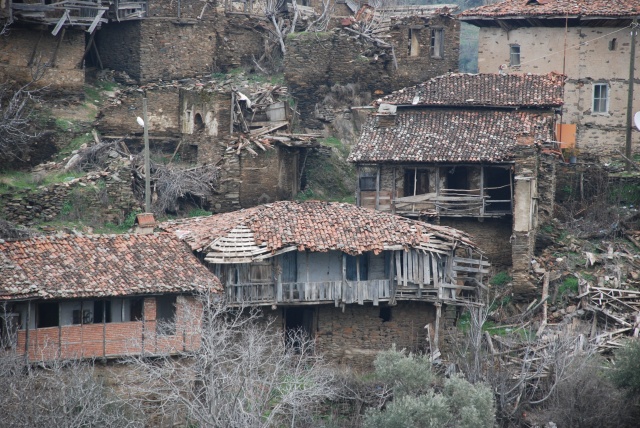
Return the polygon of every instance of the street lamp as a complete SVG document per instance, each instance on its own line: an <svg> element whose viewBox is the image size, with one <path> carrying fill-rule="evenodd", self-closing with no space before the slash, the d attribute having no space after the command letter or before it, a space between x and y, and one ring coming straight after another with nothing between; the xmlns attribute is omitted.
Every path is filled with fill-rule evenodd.
<svg viewBox="0 0 640 428"><path fill-rule="evenodd" d="M145 182L145 213L151 213L151 204L150 181L150 171L149 144L148 127L147 106L147 100L145 96L143 99L143 118L137 117L137 123L143 127L144 133L143 132L145 146L144 151L144 160Z"/></svg>

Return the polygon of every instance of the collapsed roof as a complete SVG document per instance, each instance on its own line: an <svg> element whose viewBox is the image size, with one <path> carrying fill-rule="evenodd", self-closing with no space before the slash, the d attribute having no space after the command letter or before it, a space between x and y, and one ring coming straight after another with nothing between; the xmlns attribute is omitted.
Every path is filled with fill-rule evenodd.
<svg viewBox="0 0 640 428"><path fill-rule="evenodd" d="M183 243L169 233L150 235L114 235L58 236L38 237L20 241L0 242L0 300L13 300L33 298L51 299L68 298L86 298L124 296L165 293L190 293L208 290L221 291L219 280L204 267Z"/></svg>
<svg viewBox="0 0 640 428"><path fill-rule="evenodd" d="M391 214L358 207L350 204L314 201L302 202L281 201L235 212L203 217L165 222L160 227L186 241L194 251L206 253L205 260L215 263L244 263L267 258L288 251L302 251L323 252L335 250L355 255L371 251L378 253L382 251L414 248L429 252L448 254L458 246L476 248L468 235L455 229L411 220Z"/></svg>

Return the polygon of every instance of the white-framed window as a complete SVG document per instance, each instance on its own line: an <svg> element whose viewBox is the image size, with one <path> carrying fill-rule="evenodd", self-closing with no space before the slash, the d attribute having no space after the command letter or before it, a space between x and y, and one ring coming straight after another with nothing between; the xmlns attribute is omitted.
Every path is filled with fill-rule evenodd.
<svg viewBox="0 0 640 428"><path fill-rule="evenodd" d="M510 44L510 66L512 67L516 66L520 66L521 62L520 61L520 45L516 44L512 44L511 46Z"/></svg>
<svg viewBox="0 0 640 428"><path fill-rule="evenodd" d="M595 83L593 86L593 94L592 113L608 113L609 103L609 87L607 83Z"/></svg>
<svg viewBox="0 0 640 428"><path fill-rule="evenodd" d="M430 54L432 58L444 58L444 29L440 28L432 28L431 31Z"/></svg>

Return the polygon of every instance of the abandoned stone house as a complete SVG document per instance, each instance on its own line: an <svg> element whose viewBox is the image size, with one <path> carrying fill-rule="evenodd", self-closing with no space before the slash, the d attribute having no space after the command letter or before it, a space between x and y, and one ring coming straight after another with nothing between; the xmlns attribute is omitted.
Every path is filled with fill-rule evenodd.
<svg viewBox="0 0 640 428"><path fill-rule="evenodd" d="M225 212L295 197L300 185L300 166L308 149L318 146L316 139L312 134L294 134L291 130L292 113L286 99L286 88L268 86L254 94L247 94L227 88L218 87L214 82L199 82L195 84L160 83L143 87L147 98L149 128L152 150L179 155L181 160L199 164L217 165L222 170L216 195L208 195L200 203L215 212ZM124 138L133 151L140 151L142 130L135 118L142 115L142 95L135 86L124 90L102 110L95 125L104 137Z"/></svg>
<svg viewBox="0 0 640 428"><path fill-rule="evenodd" d="M465 11L457 16L461 21L479 27L478 70L485 73L497 72L501 65L508 72L542 73L557 72L567 76L564 94L564 105L557 137L569 147L575 143L581 149L596 154L611 154L615 149L623 151L627 127L627 110L631 39L629 28L634 18L640 15L640 6L638 2L622 0L508 0ZM640 101L636 95L631 113L640 111ZM640 139L638 133L632 132L634 151ZM640 89L640 84L636 81L634 85L636 94ZM634 62L638 62L640 51L636 50Z"/></svg>
<svg viewBox="0 0 640 428"><path fill-rule="evenodd" d="M395 92L374 102L375 111L370 114L363 126L360 138L348 159L356 164L358 173L357 202L359 206L398 214L460 229L472 235L485 252L493 266L513 266L516 294L526 295L533 288L527 281L540 209L548 217L552 215L554 190L553 159L546 163L540 153L544 145L553 147L556 112L562 105L563 77L558 75L447 74Z"/></svg>
<svg viewBox="0 0 640 428"><path fill-rule="evenodd" d="M333 85L357 85L360 91L372 94L386 94L394 90L419 83L429 78L458 70L460 24L452 14L458 9L455 5L431 5L427 6L401 6L390 8L364 6L353 11L355 18L343 20L342 24L331 31L322 33L297 33L287 36L287 54L285 58L285 80L292 95L296 100L302 123L309 127L320 127L323 118L316 112Z"/></svg>
<svg viewBox="0 0 640 428"><path fill-rule="evenodd" d="M317 351L333 361L366 366L371 363L377 351L387 349L394 343L400 348L423 349L431 345L433 350L438 347L443 311L448 307L478 304L478 292L489 265L466 234L448 227L432 225L347 204L311 201L302 203L282 201L235 212L163 223L159 226L184 240L222 281L227 302L233 305L262 305L267 316L276 318L284 330L301 328L315 338Z"/></svg>
<svg viewBox="0 0 640 428"><path fill-rule="evenodd" d="M184 244L169 234L149 235L113 235L38 237L25 240L0 243L0 345L11 347L30 361L77 358L114 358L141 353L156 354L198 349L200 339L187 322L192 315L197 317L202 308L193 294L207 290L219 291L219 281L198 261Z"/></svg>

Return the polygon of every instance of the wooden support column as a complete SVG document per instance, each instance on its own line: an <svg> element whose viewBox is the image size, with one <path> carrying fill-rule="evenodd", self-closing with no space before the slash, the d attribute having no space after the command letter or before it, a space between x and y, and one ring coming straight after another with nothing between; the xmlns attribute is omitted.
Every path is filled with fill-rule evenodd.
<svg viewBox="0 0 640 428"><path fill-rule="evenodd" d="M436 311L435 328L434 337L435 349L438 350L439 348L439 337L440 321L442 310L442 303L438 302L437 304L436 302Z"/></svg>
<svg viewBox="0 0 640 428"><path fill-rule="evenodd" d="M78 68L82 68L84 59L90 51L93 44L94 43L95 31L91 33L88 43L78 65Z"/></svg>
<svg viewBox="0 0 640 428"><path fill-rule="evenodd" d="M356 168L356 206L360 207L361 205L361 198L360 179L361 169L360 165L357 165Z"/></svg>
<svg viewBox="0 0 640 428"><path fill-rule="evenodd" d="M56 63L58 54L60 47L65 35L66 29L66 27L63 27L60 36L57 43L52 57L50 63L51 61L51 67L54 68L56 67Z"/></svg>
<svg viewBox="0 0 640 428"><path fill-rule="evenodd" d="M485 167L481 165L480 168L480 195L482 202L480 214L482 216L484 216L485 212L485 208L484 179L484 173Z"/></svg>
<svg viewBox="0 0 640 428"><path fill-rule="evenodd" d="M92 45L94 52L98 61L99 66L102 71L104 69L102 61L94 41L92 44ZM146 122L145 123L146 125ZM146 129L146 126L145 127Z"/></svg>
<svg viewBox="0 0 640 428"><path fill-rule="evenodd" d="M27 311L26 322L25 343L25 360L27 364L29 361L29 351L30 329L30 325L31 301L27 301Z"/></svg>
<svg viewBox="0 0 640 428"><path fill-rule="evenodd" d="M376 190L375 209L379 211L380 186L380 180L381 168L379 164L377 165L376 176Z"/></svg>
<svg viewBox="0 0 640 428"><path fill-rule="evenodd" d="M41 30L40 33L39 37L34 47L30 58L28 62L28 66L32 66L34 63L37 53L38 48L43 37L44 31Z"/></svg>
<svg viewBox="0 0 640 428"><path fill-rule="evenodd" d="M103 333L103 357L106 357L106 302L107 301L103 300L102 309L102 313Z"/></svg>
<svg viewBox="0 0 640 428"><path fill-rule="evenodd" d="M57 355L58 353L58 358L61 358L62 354L62 326L61 321L62 315L61 306L62 306L60 302L58 302L58 350Z"/></svg>
<svg viewBox="0 0 640 428"><path fill-rule="evenodd" d="M397 181L397 169L394 165L393 168L393 177L392 192L391 199L392 197L391 204L391 210L394 215L396 211L395 201L397 197L397 190L396 188L397 184L396 179Z"/></svg>
<svg viewBox="0 0 640 428"><path fill-rule="evenodd" d="M282 256L280 255L276 257L274 261L277 274L276 279L276 302L279 303L283 301L282 275L282 261L281 263Z"/></svg>
<svg viewBox="0 0 640 428"><path fill-rule="evenodd" d="M346 253L342 253L342 281L341 294L340 298L344 303L347 282L346 281L346 260L347 256Z"/></svg>

